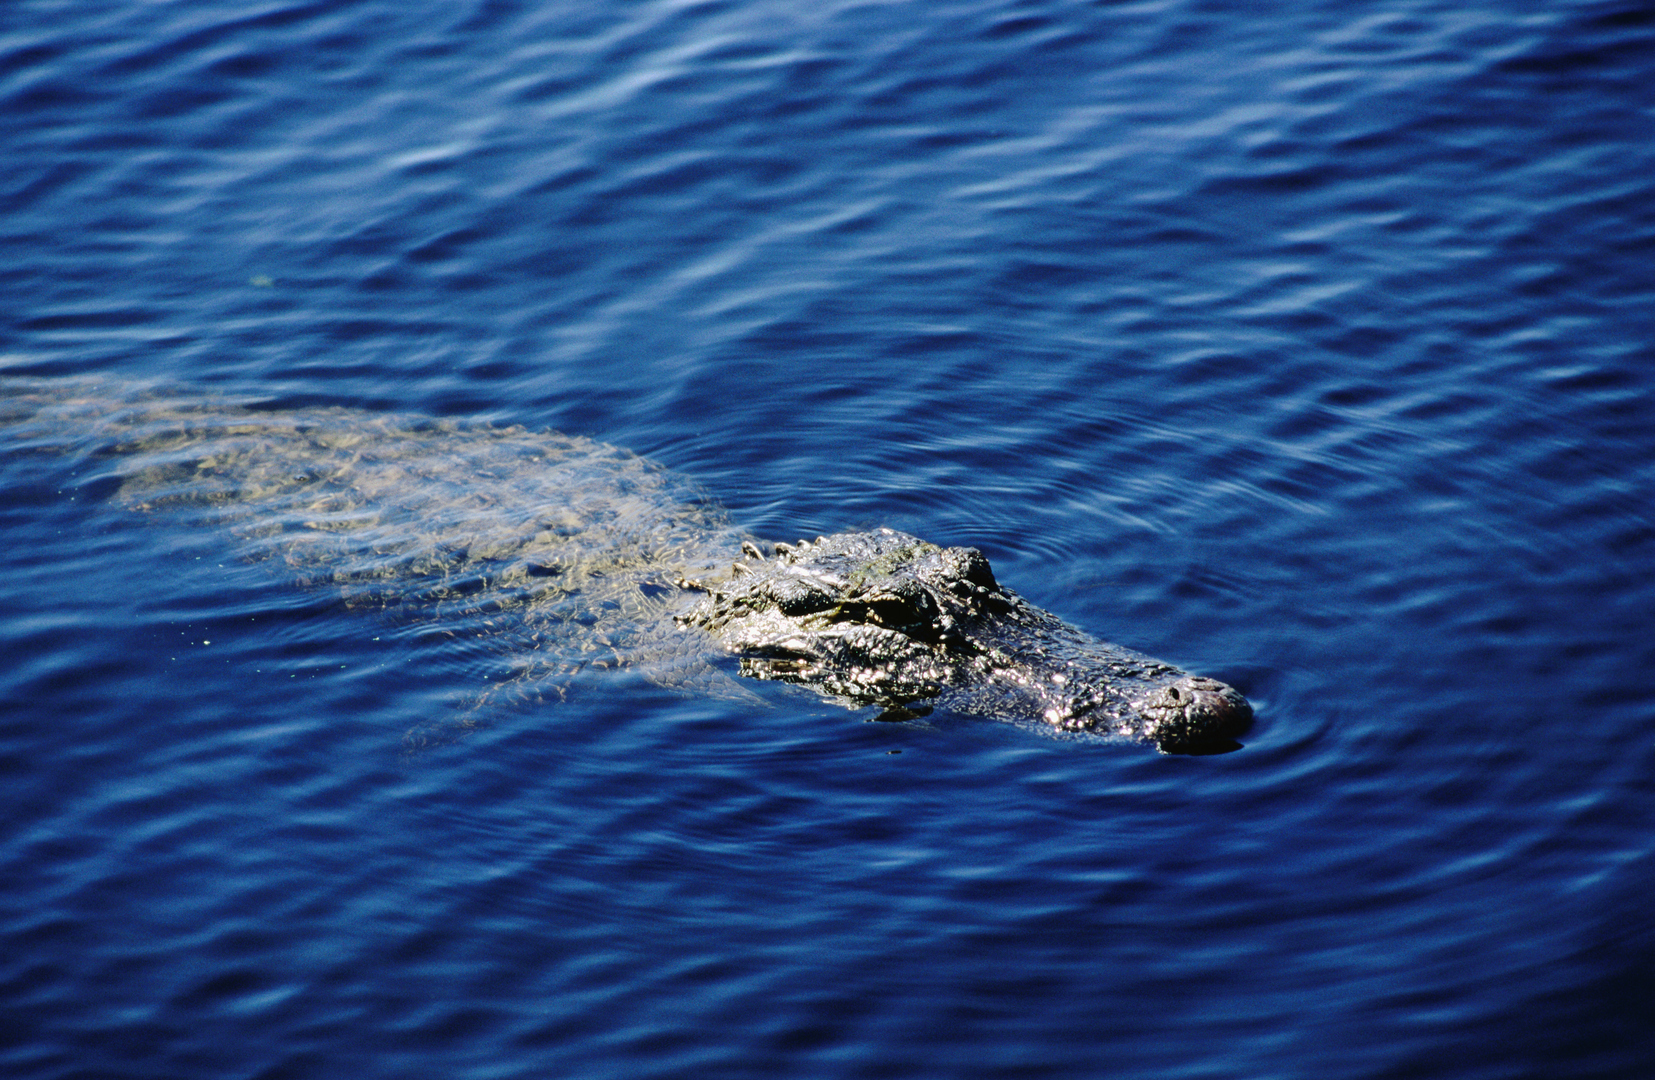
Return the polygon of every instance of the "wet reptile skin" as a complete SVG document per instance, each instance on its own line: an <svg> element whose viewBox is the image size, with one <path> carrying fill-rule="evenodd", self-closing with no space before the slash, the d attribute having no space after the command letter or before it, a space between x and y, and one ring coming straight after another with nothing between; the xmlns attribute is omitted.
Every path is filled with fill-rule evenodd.
<svg viewBox="0 0 1655 1080"><path fill-rule="evenodd" d="M1001 719L1034 719L1068 730L1086 730L1148 738L1167 750L1223 748L1250 725L1253 710L1234 688L1093 638L999 585L984 555L972 548L941 548L889 528L776 545L773 559L749 543L728 578L695 584L707 595L678 620L706 630L740 658L743 675L805 685L848 705L880 705L900 716L919 705Z"/></svg>
<svg viewBox="0 0 1655 1080"><path fill-rule="evenodd" d="M768 557L689 481L634 454L596 441L525 429L333 408L263 409L218 398L86 379L0 381L0 435L9 451L65 453L114 504L225 532L243 559L274 561L300 583L337 589L348 603L484 640L512 657L517 692L535 697L582 667L629 665L656 682L698 692L746 695L715 658L734 653L743 677L792 683L851 707L880 706L886 719L908 718L935 707L966 714L1147 739L1166 750L1230 749L1253 715L1244 697L1224 684L1097 640L1001 587L980 551L939 547L887 528L774 546Z"/></svg>

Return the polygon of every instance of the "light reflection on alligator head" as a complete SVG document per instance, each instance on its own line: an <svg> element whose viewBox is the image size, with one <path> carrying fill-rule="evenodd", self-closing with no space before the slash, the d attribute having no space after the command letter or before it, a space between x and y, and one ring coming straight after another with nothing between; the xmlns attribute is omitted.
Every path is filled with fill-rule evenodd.
<svg viewBox="0 0 1655 1080"><path fill-rule="evenodd" d="M742 674L803 685L850 706L882 706L893 719L917 715L931 706L993 718L1039 720L1067 730L1087 730L1147 738L1168 752L1207 753L1233 749L1252 721L1252 708L1235 688L1090 637L999 585L984 555L972 548L940 548L899 532L883 529L776 546L771 558L749 543L727 579L691 584L707 594L678 619L709 632L740 658Z"/></svg>

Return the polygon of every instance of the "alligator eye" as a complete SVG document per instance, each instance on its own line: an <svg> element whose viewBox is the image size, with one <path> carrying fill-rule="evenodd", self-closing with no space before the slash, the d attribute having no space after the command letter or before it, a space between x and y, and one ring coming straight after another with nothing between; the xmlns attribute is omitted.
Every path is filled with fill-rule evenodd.
<svg viewBox="0 0 1655 1080"><path fill-rule="evenodd" d="M835 604L835 597L825 590L807 585L786 591L777 598L777 606L785 615L797 617L825 610Z"/></svg>
<svg viewBox="0 0 1655 1080"><path fill-rule="evenodd" d="M968 547L964 552L963 576L979 588L992 592L998 591L999 587L988 561L978 549Z"/></svg>
<svg viewBox="0 0 1655 1080"><path fill-rule="evenodd" d="M891 628L902 628L917 622L924 621L924 613L915 605L908 602L903 597L891 597L874 600L869 605L869 613L872 621Z"/></svg>

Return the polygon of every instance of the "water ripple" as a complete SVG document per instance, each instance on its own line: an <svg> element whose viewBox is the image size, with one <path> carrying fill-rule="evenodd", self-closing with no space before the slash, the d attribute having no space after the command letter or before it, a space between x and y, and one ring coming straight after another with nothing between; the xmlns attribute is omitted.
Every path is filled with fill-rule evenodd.
<svg viewBox="0 0 1655 1080"><path fill-rule="evenodd" d="M1641 906L1649 885L1651 483L1648 354L1655 35L1636 6L1580 0L1533 9L1402 0L1222 13L1208 5L744 3L65 5L25 0L0 14L2 366L35 377L161 381L309 417L419 415L585 436L645 453L718 497L737 526L776 540L878 523L985 550L1000 580L1094 632L1235 681L1260 708L1243 753L1180 761L947 717L878 725L812 701L685 699L594 664L533 707L467 711L510 668L478 611L415 626L360 617L334 590L299 588L232 533L127 512L108 461L11 439L0 457L0 790L11 826L0 835L0 996L15 1036L0 1053L7 1075L870 1075L1633 1075L1649 1057L1639 982L1655 954Z"/></svg>

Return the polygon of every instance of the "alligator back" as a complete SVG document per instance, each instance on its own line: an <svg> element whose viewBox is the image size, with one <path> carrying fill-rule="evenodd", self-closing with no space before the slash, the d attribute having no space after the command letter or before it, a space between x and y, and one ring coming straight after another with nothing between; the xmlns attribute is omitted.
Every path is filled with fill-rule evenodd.
<svg viewBox="0 0 1655 1080"><path fill-rule="evenodd" d="M588 439L502 426L332 408L260 409L255 404L97 379L37 380L0 380L0 441L9 451L69 454L84 481L125 507L224 532L244 559L269 561L300 582L337 589L347 604L491 639L538 686L587 665L644 664L648 677L667 683L717 678L704 661L713 644L675 625L671 617L686 597L677 582L711 572L739 557L741 540L722 512L687 480L630 452Z"/></svg>

